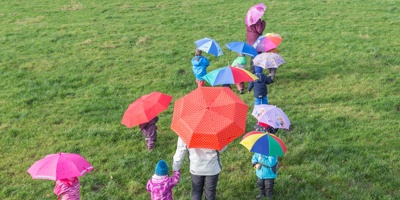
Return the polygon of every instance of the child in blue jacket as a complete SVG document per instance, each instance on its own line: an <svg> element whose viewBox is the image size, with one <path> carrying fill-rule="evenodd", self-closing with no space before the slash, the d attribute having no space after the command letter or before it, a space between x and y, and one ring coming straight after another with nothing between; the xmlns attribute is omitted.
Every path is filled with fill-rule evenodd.
<svg viewBox="0 0 400 200"><path fill-rule="evenodd" d="M196 51L195 55L192 59L191 61L192 65L192 69L195 76L198 87L200 87L204 86L204 80L202 77L207 74L206 68L210 65L210 63L208 59L206 57L202 56L202 51L198 49L196 49Z"/></svg>
<svg viewBox="0 0 400 200"><path fill-rule="evenodd" d="M248 92L250 92L253 88L254 86L254 94L255 100L254 105L267 104L268 104L268 100L267 93L268 95L267 85L273 82L271 78L271 76L267 76L261 72L264 71L262 70L264 69L258 66L256 66L254 67L255 71L255 76L257 76L259 78L253 82L250 82L248 86Z"/></svg>
<svg viewBox="0 0 400 200"><path fill-rule="evenodd" d="M277 156L268 156L257 153L254 153L253 157L252 158L252 164L255 170L256 175L258 179L257 180L257 184L259 188L260 192L256 197L258 199L263 197L272 198L273 196L274 180L277 176L278 165L278 161Z"/></svg>

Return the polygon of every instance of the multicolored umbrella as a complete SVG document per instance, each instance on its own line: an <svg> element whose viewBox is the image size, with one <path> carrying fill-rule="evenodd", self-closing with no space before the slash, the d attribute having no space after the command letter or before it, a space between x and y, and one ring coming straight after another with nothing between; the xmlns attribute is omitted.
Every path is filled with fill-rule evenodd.
<svg viewBox="0 0 400 200"><path fill-rule="evenodd" d="M199 87L183 97L175 101L173 114L171 128L188 146L190 148L206 148L220 150L245 132L246 122L246 116L248 108L247 104L240 99L232 90L226 87Z"/></svg>
<svg viewBox="0 0 400 200"><path fill-rule="evenodd" d="M244 69L231 66L226 66L228 67L219 68L212 71L208 73L204 76L202 78L208 82L211 86L226 84L234 84L244 82L251 82L259 78L255 76L255 75L248 71Z"/></svg>
<svg viewBox="0 0 400 200"><path fill-rule="evenodd" d="M248 26L250 26L256 23L263 15L266 9L266 6L262 3L256 5L251 7L248 11L245 18L245 24Z"/></svg>
<svg viewBox="0 0 400 200"><path fill-rule="evenodd" d="M253 60L254 65L257 66L264 68L277 68L284 63L285 63L285 61L279 54L270 52L266 52L268 53L262 53L257 55Z"/></svg>
<svg viewBox="0 0 400 200"><path fill-rule="evenodd" d="M258 53L253 46L250 45L245 42L238 42L234 41L236 42L231 42L227 44L226 45L227 48L232 51L242 54L247 55L253 57L255 57Z"/></svg>
<svg viewBox="0 0 400 200"><path fill-rule="evenodd" d="M255 105L252 114L258 121L269 125L273 127L274 128L278 128L289 129L291 124L289 119L285 113L279 108L273 105L263 104L259 105Z"/></svg>
<svg viewBox="0 0 400 200"><path fill-rule="evenodd" d="M279 34L275 33L267 33L263 36L269 39L271 41L277 46L279 46L280 42L281 44L282 38Z"/></svg>
<svg viewBox="0 0 400 200"><path fill-rule="evenodd" d="M222 49L221 48L219 44L213 39L208 38L204 38L196 41L195 42L197 49L201 50L207 53L217 56L217 57L223 55Z"/></svg>
<svg viewBox="0 0 400 200"><path fill-rule="evenodd" d="M68 178L77 177L82 176L88 172L94 169L92 165L79 154L67 153L58 153L56 154L52 154L48 155L42 159L34 163L27 171L32 177L34 179L57 180Z"/></svg>
<svg viewBox="0 0 400 200"><path fill-rule="evenodd" d="M130 104L128 108L123 115L121 123L129 128L131 128L140 124L148 122L162 112L167 109L173 97L160 92L153 92L143 96L138 99Z"/></svg>
<svg viewBox="0 0 400 200"><path fill-rule="evenodd" d="M241 144L246 147L249 151L262 154L262 155L271 156L283 156L285 155L287 150L286 146L282 140L273 134L257 131L253 131L248 133L242 138L242 139L240 143Z"/></svg>
<svg viewBox="0 0 400 200"><path fill-rule="evenodd" d="M271 37L268 37L264 35L262 36L261 36L254 42L253 46L257 51L258 52L268 52L268 51L276 48L280 45L278 44L280 43L276 44L276 39L272 39Z"/></svg>

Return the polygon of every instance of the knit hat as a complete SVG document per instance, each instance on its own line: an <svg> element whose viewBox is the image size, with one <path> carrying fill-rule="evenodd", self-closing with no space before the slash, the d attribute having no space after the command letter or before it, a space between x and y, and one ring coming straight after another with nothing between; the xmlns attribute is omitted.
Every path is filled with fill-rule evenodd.
<svg viewBox="0 0 400 200"><path fill-rule="evenodd" d="M264 69L258 66L254 66L255 73L262 73L263 70Z"/></svg>
<svg viewBox="0 0 400 200"><path fill-rule="evenodd" d="M163 176L168 174L168 166L164 160L160 160L157 164L155 168L155 174L159 176Z"/></svg>

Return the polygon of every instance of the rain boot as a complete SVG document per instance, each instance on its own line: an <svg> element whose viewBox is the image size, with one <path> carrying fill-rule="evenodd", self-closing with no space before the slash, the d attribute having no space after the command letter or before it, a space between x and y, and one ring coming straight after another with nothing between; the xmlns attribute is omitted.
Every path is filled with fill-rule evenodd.
<svg viewBox="0 0 400 200"><path fill-rule="evenodd" d="M256 197L256 199L258 199L262 198L266 196L265 190L265 186L264 181L265 180L259 179L257 180L257 184L259 188L260 192Z"/></svg>
<svg viewBox="0 0 400 200"><path fill-rule="evenodd" d="M264 182L265 187L265 191L266 197L272 199L273 197L274 180L275 179L265 179Z"/></svg>

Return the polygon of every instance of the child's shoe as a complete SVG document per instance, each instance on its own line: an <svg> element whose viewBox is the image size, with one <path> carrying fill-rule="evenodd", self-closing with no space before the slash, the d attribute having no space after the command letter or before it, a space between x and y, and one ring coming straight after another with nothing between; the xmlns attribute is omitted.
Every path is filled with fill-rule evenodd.
<svg viewBox="0 0 400 200"><path fill-rule="evenodd" d="M240 94L244 94L244 89L241 89L240 92Z"/></svg>
<svg viewBox="0 0 400 200"><path fill-rule="evenodd" d="M264 197L266 197L266 195L262 194L258 194L256 197L256 199L260 199Z"/></svg>

